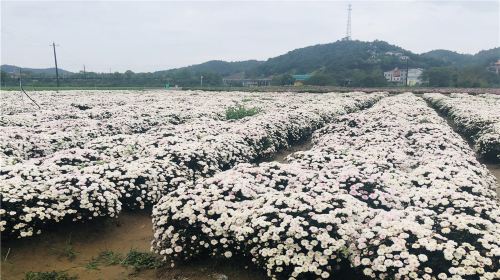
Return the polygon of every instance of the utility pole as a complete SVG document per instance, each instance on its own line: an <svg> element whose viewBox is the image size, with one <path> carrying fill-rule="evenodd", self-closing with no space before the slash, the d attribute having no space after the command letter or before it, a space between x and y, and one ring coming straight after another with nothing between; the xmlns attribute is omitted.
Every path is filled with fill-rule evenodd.
<svg viewBox="0 0 500 280"><path fill-rule="evenodd" d="M58 91L59 87L59 82L58 67L57 63L56 48L55 48L56 46L54 42L52 44L54 57L56 73L57 90L55 91Z"/></svg>
<svg viewBox="0 0 500 280"><path fill-rule="evenodd" d="M409 57L407 57L406 60L406 72L405 83L405 87L408 87L408 77L409 67L408 60L409 62Z"/></svg>
<svg viewBox="0 0 500 280"><path fill-rule="evenodd" d="M203 75L201 75L200 80L200 87L203 87Z"/></svg>
<svg viewBox="0 0 500 280"><path fill-rule="evenodd" d="M21 75L22 75L20 66L18 70L19 70L19 84L21 90L22 88L22 79Z"/></svg>

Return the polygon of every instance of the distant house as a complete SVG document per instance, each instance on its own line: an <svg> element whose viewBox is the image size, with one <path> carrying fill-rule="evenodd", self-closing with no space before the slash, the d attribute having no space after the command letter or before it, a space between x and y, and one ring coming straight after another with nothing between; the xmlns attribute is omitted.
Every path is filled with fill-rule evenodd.
<svg viewBox="0 0 500 280"><path fill-rule="evenodd" d="M385 52L386 55L393 56L402 56L402 53L400 52L396 52L389 51Z"/></svg>
<svg viewBox="0 0 500 280"><path fill-rule="evenodd" d="M384 76L388 82L390 82L399 83L404 81L406 76L406 71L404 71L396 67L392 70L384 72Z"/></svg>
<svg viewBox="0 0 500 280"><path fill-rule="evenodd" d="M271 85L271 78L256 78L254 79L250 78L246 78L246 77L245 73L241 72L242 73L236 73L229 76L223 78L223 84L226 86L244 87L261 86L267 86Z"/></svg>
<svg viewBox="0 0 500 280"><path fill-rule="evenodd" d="M413 68L408 70L408 81L407 79L408 86L414 86L419 85L422 83L421 78L423 71L423 69L417 68Z"/></svg>
<svg viewBox="0 0 500 280"><path fill-rule="evenodd" d="M406 70L407 69L403 70L396 67L392 70L384 72L384 76L388 82L400 84L404 84L407 80L407 82L409 86L413 86L417 85L421 83L421 76L423 72L423 70L419 68L414 68L408 69L408 78L406 81L406 74L407 76Z"/></svg>
<svg viewBox="0 0 500 280"><path fill-rule="evenodd" d="M304 82L312 77L312 75L310 74L298 74L296 75L292 75L295 81L294 82L294 86L300 86L304 85Z"/></svg>

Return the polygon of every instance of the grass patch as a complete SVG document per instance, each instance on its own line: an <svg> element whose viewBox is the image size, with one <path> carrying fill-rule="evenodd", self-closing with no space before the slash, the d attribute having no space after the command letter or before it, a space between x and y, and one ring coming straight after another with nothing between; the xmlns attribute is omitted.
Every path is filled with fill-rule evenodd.
<svg viewBox="0 0 500 280"><path fill-rule="evenodd" d="M53 271L49 272L27 272L24 279L27 280L75 280L79 278L76 276L71 276L66 273L67 272L59 271Z"/></svg>
<svg viewBox="0 0 500 280"><path fill-rule="evenodd" d="M61 249L52 248L52 249L56 255L57 254L60 257L64 257L68 259L69 261L73 261L76 257L77 256L77 252L75 250L72 245L71 236L71 234L68 239L65 243Z"/></svg>
<svg viewBox="0 0 500 280"><path fill-rule="evenodd" d="M105 265L115 265L120 264L123 260L122 256L118 253L116 253L112 251L102 251L98 257L98 258L101 263Z"/></svg>
<svg viewBox="0 0 500 280"><path fill-rule="evenodd" d="M117 253L109 250L103 251L96 257L92 258L85 266L86 269L93 270L98 270L100 266L120 265L133 267L137 271L145 269L154 269L159 268L162 264L161 259L156 255L152 253L146 252L141 252L131 249L124 258L120 253Z"/></svg>
<svg viewBox="0 0 500 280"><path fill-rule="evenodd" d="M85 266L86 269L93 270L97 270L100 265L104 265L106 266L113 265L117 265L123 262L123 257L118 253L116 253L112 251L106 250L107 251L102 251L98 256L91 259Z"/></svg>
<svg viewBox="0 0 500 280"><path fill-rule="evenodd" d="M232 106L227 108L226 111L226 119L230 120L231 119L236 119L234 120L245 118L243 117L251 116L255 115L262 111L260 108L256 107L250 108L246 108L246 107L242 105L237 105L239 106Z"/></svg>
<svg viewBox="0 0 500 280"><path fill-rule="evenodd" d="M91 270L98 270L98 266L99 264L96 258L93 258L92 260L88 262L85 266L86 269Z"/></svg>
<svg viewBox="0 0 500 280"><path fill-rule="evenodd" d="M133 249L128 252L128 253L121 263L124 265L132 266L135 270L150 269L154 269L158 268L162 266L162 262L158 256L152 253L146 252L140 252Z"/></svg>

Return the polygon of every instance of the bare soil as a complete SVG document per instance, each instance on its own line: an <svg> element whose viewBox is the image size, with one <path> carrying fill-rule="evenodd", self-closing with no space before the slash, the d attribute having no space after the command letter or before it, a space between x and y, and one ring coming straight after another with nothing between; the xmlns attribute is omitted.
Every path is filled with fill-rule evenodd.
<svg viewBox="0 0 500 280"><path fill-rule="evenodd" d="M293 145L286 149L278 151L270 161L276 161L282 163L286 163L288 162L286 158L291 154L299 151L303 151L310 150L313 146L311 139L312 138L310 138L305 141L304 142Z"/></svg>
<svg viewBox="0 0 500 280"><path fill-rule="evenodd" d="M42 235L30 238L11 240L2 240L2 246L1 279L6 280L24 279L27 272L58 271L65 271L68 275L75 276L82 280L92 280L101 279L105 280L140 279L146 280L155 279L198 280L217 279L221 274L227 276L229 280L261 280L266 279L262 272L253 267L245 269L246 264L209 259L193 262L187 265L181 265L173 268L167 267L137 271L133 268L121 265L99 266L95 269L89 269L85 266L103 251L108 250L124 255L132 249L148 253L153 235L151 217L147 210L139 212L123 212L118 219L107 219L88 222L84 224L61 224L44 231ZM74 252L74 259L68 258L68 251Z"/></svg>
<svg viewBox="0 0 500 280"><path fill-rule="evenodd" d="M491 173L496 177L497 181L497 188L496 190L497 194L497 198L500 199L500 164L485 164Z"/></svg>

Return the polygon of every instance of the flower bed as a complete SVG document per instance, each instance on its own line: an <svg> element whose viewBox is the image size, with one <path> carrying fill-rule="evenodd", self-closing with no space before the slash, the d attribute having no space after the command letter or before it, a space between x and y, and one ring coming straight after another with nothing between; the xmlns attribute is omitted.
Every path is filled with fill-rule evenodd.
<svg viewBox="0 0 500 280"><path fill-rule="evenodd" d="M445 115L453 124L461 134L474 144L474 148L480 157L493 162L500 162L500 97L496 95L486 94L473 95L463 94L452 94L448 97L437 93L427 93L422 96L435 108Z"/></svg>
<svg viewBox="0 0 500 280"><path fill-rule="evenodd" d="M206 255L227 258L237 255L246 257L262 268L274 279L313 279L334 277L341 264L348 262L355 273L367 278L386 279L493 279L500 277L500 211L495 191L495 179L475 158L471 149L423 100L409 93L380 100L373 108L356 113L338 116L329 125L315 133L312 150L296 153L289 157L289 164L265 163L255 166L241 164L230 170L220 173L193 186L180 188L162 197L153 209L154 239L152 244L154 251L173 264Z"/></svg>
<svg viewBox="0 0 500 280"><path fill-rule="evenodd" d="M149 114L135 123L151 123L147 129L119 131L122 122L118 112L106 107L105 112L97 110L103 101L100 97L93 96L81 104L70 103L65 99L63 105L55 103L51 112L33 112L41 115L41 123L23 127L23 122L17 122L18 126L12 126L13 121L23 119L14 112L7 119L8 126L1 146L9 147L11 152L6 154L0 174L2 181L2 207L3 235L30 236L24 232L38 232L44 225L70 219L88 219L98 216L115 216L122 206L126 208L143 208L156 202L162 195L179 188L190 187L197 179L208 177L242 162L249 162L268 157L277 151L309 136L313 131L329 122L334 116L370 107L386 94L352 94L297 95L275 94L255 95L256 103L265 110L257 115L234 121L227 121L220 118L217 112L223 112L224 105L234 103L235 98L247 98L248 94L228 94L225 101L220 103L218 108L215 104L206 107L204 112L199 108L188 118L179 118L183 121L163 123L150 121L160 118L149 111L150 102L131 110ZM103 188L92 188L95 198L82 206L73 200L82 195L78 186L65 186L71 182L85 178L91 186L99 185ZM205 100L204 93L195 93L191 96L184 93L171 96L172 100L180 102L176 110L181 113L192 107L194 100ZM33 213L32 204L40 212L52 205L65 205L60 216L49 216L39 219L23 218ZM63 110L58 118L56 111L60 110L59 106L70 107L75 111L76 121ZM36 136L21 130L33 127L41 128ZM57 192L53 189L54 182L62 178L69 178L66 183L57 185ZM96 125L96 119L100 120L112 110L111 117L106 117L105 125ZM73 125L88 130L83 134L76 134ZM118 95L118 102L111 99L110 103L122 104L123 98ZM23 199L19 194L29 193L29 199ZM58 145L47 139L59 139ZM53 193L65 192L65 196L58 196ZM143 97L132 95L140 101Z"/></svg>

